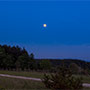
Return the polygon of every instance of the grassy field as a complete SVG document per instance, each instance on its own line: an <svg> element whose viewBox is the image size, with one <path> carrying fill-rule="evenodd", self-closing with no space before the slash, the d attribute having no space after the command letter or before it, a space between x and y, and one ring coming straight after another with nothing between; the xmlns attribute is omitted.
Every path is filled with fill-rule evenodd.
<svg viewBox="0 0 90 90"><path fill-rule="evenodd" d="M43 73L39 72L28 72L18 71L20 72L14 71L0 71L0 74L6 74L20 76L30 77L37 78L43 78ZM83 78L83 82L86 83L90 83L90 76L78 75L75 75L75 77L80 77L81 76Z"/></svg>
<svg viewBox="0 0 90 90"><path fill-rule="evenodd" d="M44 74L40 72L32 72L20 71L0 71L0 74L6 74L19 76L31 77L36 78L43 78L43 76Z"/></svg>
<svg viewBox="0 0 90 90"><path fill-rule="evenodd" d="M47 89L42 82L40 82L28 80L16 79L12 78L0 77L0 87L4 88L6 90L49 90L51 89ZM81 90L90 90L90 88L84 88ZM1 89L0 88L0 90L1 90Z"/></svg>
<svg viewBox="0 0 90 90"><path fill-rule="evenodd" d="M6 74L20 76L30 77L37 78L41 78L42 80L44 73L38 72L32 72L20 71L0 71L0 74ZM83 78L83 82L86 83L90 83L90 76L79 75L75 75L75 77L82 77ZM48 72L48 74L49 74L49 73Z"/></svg>
<svg viewBox="0 0 90 90"><path fill-rule="evenodd" d="M41 90L46 89L43 83L41 82L34 81L28 80L17 79L11 78L0 77L0 87L7 89L11 89L12 90L13 89L14 90L18 89L25 90L23 89L27 90L25 89L31 90L32 89L37 90Z"/></svg>
<svg viewBox="0 0 90 90"><path fill-rule="evenodd" d="M44 85L42 82L33 81L29 80L17 79L12 78L0 77L0 87L2 87L6 89L10 89L17 90L15 89L28 90L48 90ZM43 78L43 73L39 72L26 72L18 71L20 72L16 71L0 71L0 74L6 74L20 76L32 77L37 78ZM85 76L81 75L83 78L83 82L86 83L90 83L90 76ZM85 88L82 90L90 90L90 88L83 87ZM79 75L75 75L75 77L81 77Z"/></svg>

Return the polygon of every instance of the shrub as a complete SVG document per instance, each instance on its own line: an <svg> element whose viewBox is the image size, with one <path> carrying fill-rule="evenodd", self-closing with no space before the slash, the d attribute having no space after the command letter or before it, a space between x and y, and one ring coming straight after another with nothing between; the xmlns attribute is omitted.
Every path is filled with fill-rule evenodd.
<svg viewBox="0 0 90 90"><path fill-rule="evenodd" d="M82 78L77 78L73 76L71 71L69 71L71 70L64 67L61 67L59 71L60 72L55 73L57 74L52 74L50 75L44 74L44 77L42 81L45 85L46 87L51 89L54 90L61 90L59 89L63 90L61 89L66 90L76 90L84 88L82 86Z"/></svg>

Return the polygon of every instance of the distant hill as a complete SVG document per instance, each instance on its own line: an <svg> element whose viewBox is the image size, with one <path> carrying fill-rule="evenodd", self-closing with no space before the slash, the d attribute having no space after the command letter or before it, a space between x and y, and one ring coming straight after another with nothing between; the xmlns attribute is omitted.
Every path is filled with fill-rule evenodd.
<svg viewBox="0 0 90 90"><path fill-rule="evenodd" d="M82 68L80 69L84 70L84 74L86 71L88 74L88 70L90 73L90 62L87 62L83 60L73 59L36 59L37 63L41 62L42 60L46 60L50 61L53 67L58 67L64 65L67 67L69 67L74 64L78 66L76 67Z"/></svg>
<svg viewBox="0 0 90 90"><path fill-rule="evenodd" d="M90 62L87 62L83 60L75 59L34 59L38 62L40 62L42 60L48 60L55 66L62 65L64 62L67 66L70 65L72 63L74 63L83 68L90 68Z"/></svg>

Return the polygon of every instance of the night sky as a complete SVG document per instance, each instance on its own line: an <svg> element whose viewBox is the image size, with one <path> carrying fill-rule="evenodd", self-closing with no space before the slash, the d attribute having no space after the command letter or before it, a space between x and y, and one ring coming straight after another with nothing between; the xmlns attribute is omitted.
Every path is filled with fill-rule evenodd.
<svg viewBox="0 0 90 90"><path fill-rule="evenodd" d="M32 1L26 1L22 0L18 1L10 1L6 0L8 1L0 1L0 44L14 45L18 45L21 47L25 47L29 53L33 52L35 54L35 58L55 58L59 59L64 58L81 59L90 61L90 1L81 1L83 0L77 1L67 1L69 0L63 1L56 1L52 0L48 1L40 1L36 0ZM47 27L45 28L44 29L43 24L47 24Z"/></svg>

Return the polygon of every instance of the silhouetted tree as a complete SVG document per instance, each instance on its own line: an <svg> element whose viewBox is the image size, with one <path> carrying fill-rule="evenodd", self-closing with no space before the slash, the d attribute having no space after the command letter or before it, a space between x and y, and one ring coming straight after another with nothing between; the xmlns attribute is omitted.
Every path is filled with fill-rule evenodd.
<svg viewBox="0 0 90 90"><path fill-rule="evenodd" d="M30 59L33 60L34 58L34 54L32 52L30 55Z"/></svg>
<svg viewBox="0 0 90 90"><path fill-rule="evenodd" d="M32 52L29 57L29 68L32 70L37 70L37 64L35 59L34 58L34 54Z"/></svg>
<svg viewBox="0 0 90 90"><path fill-rule="evenodd" d="M16 64L18 64L17 67L23 69L21 70L28 69L28 65L29 59L27 54L25 54L20 56L19 56L17 61Z"/></svg>
<svg viewBox="0 0 90 90"><path fill-rule="evenodd" d="M5 67L4 65L4 61L6 57L5 51L3 47L2 49L0 46L0 67L1 69Z"/></svg>

